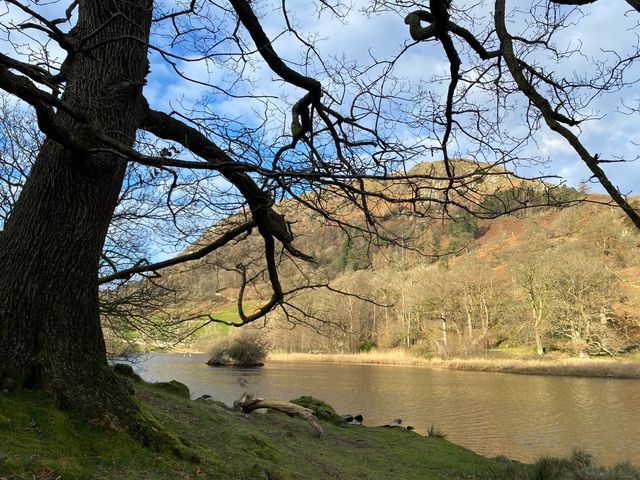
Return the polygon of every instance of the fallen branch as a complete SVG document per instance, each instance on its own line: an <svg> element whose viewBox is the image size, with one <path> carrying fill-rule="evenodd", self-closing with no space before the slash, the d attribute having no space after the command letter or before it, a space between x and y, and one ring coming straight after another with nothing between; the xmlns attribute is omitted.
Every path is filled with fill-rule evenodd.
<svg viewBox="0 0 640 480"><path fill-rule="evenodd" d="M234 407L240 409L245 413L249 413L255 410L263 408L271 409L280 411L292 417L300 417L307 421L313 428L316 436L320 437L324 431L318 422L312 410L292 403L274 400L267 400L244 393L242 397L234 402Z"/></svg>

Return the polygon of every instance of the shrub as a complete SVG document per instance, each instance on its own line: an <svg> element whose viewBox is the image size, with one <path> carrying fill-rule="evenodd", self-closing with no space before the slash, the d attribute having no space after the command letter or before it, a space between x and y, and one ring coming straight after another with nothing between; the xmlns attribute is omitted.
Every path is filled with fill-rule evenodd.
<svg viewBox="0 0 640 480"><path fill-rule="evenodd" d="M251 331L243 331L240 335L233 337L224 339L216 343L210 350L210 358L207 363L210 365L253 366L262 366L268 352L269 345L265 338L259 332Z"/></svg>
<svg viewBox="0 0 640 480"><path fill-rule="evenodd" d="M587 452L579 450L575 450L569 458L562 458L544 457L538 460L532 467L529 475L525 478L528 480L640 480L640 471L629 464L622 463L610 468L599 467L593 464L593 457Z"/></svg>
<svg viewBox="0 0 640 480"><path fill-rule="evenodd" d="M358 346L358 350L362 352L367 352L371 350L376 347L377 347L377 345L375 341L371 339L366 339Z"/></svg>
<svg viewBox="0 0 640 480"><path fill-rule="evenodd" d="M428 430L427 432L427 436L431 437L442 438L442 439L446 438L446 434L443 432L436 426L432 424Z"/></svg>
<svg viewBox="0 0 640 480"><path fill-rule="evenodd" d="M536 211L545 211L554 206L560 206L580 199L585 195L572 188L567 188L563 186L557 187L549 185L545 188L540 188L524 184L505 190L498 190L493 194L485 196L480 206L483 214L493 217L507 214L522 217L532 210L531 208L518 211L521 207L530 207L537 206Z"/></svg>
<svg viewBox="0 0 640 480"><path fill-rule="evenodd" d="M465 240L469 240L476 237L478 233L477 219L470 213L465 210L461 210L453 216L450 221L445 224L445 231L448 236L455 238L461 238Z"/></svg>

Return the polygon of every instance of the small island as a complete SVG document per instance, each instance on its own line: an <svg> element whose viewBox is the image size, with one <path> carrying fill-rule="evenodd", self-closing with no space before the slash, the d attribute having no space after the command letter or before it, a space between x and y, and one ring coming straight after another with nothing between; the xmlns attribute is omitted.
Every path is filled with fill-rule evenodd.
<svg viewBox="0 0 640 480"><path fill-rule="evenodd" d="M252 367L259 367L264 366L264 361L268 352L268 343L263 336L257 332L244 330L240 334L221 339L214 343L210 350L210 358L207 362L208 365L213 366Z"/></svg>

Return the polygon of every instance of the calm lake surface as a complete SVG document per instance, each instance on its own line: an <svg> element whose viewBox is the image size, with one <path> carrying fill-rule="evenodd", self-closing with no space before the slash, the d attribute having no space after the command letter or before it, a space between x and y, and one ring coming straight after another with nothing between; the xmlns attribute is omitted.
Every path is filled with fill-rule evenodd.
<svg viewBox="0 0 640 480"><path fill-rule="evenodd" d="M188 385L194 398L207 393L229 405L243 393L237 379L242 375L249 383L249 391L269 399L288 400L304 395L312 395L328 402L340 413L363 414L366 425L375 426L389 423L396 418L402 418L404 425L414 425L418 433L425 434L431 425L435 425L451 441L487 456L505 455L516 460L530 461L542 455L566 455L575 447L583 448L595 455L597 462L607 466L624 460L640 466L640 380L516 375L512 374L442 370L427 367L273 362L256 369L213 367L206 365L207 355L149 354L135 368L147 381L166 381L175 379Z"/></svg>

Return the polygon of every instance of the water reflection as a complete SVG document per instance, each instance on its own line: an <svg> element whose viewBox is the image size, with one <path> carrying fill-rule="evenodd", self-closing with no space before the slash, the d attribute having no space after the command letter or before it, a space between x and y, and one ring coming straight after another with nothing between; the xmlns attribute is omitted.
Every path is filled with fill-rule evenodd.
<svg viewBox="0 0 640 480"><path fill-rule="evenodd" d="M209 394L230 405L242 392L236 378L242 375L248 382L250 391L273 399L292 399L302 395L313 395L330 403L341 413L362 414L367 425L385 424L401 416L405 425L413 425L419 433L425 434L431 425L437 426L452 441L485 455L493 456L503 454L516 459L527 461L542 455L566 455L575 447L583 447L595 455L598 462L606 465L626 460L640 466L640 418L635 411L640 401L640 380L628 380L533 376L478 372L436 370L423 367L323 364L300 364L273 362L260 369L214 368L206 366L206 355L151 354L135 368L149 381L179 380L189 386L194 396Z"/></svg>

